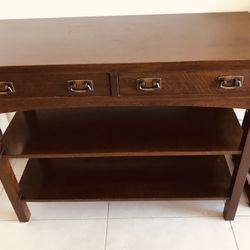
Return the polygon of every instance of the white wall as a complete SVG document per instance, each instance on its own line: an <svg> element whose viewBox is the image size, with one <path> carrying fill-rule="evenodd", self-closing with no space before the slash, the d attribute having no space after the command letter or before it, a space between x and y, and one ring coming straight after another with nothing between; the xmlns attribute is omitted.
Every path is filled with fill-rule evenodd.
<svg viewBox="0 0 250 250"><path fill-rule="evenodd" d="M32 18L55 17L78 16L112 15L148 14L173 13L200 12L210 12L233 11L250 11L250 0L66 0L42 0L38 1L34 0L0 0L0 19L23 18Z"/></svg>
<svg viewBox="0 0 250 250"><path fill-rule="evenodd" d="M4 114L0 114L0 128L3 133L5 132L3 131L5 131L7 127L14 115L14 113L8 113Z"/></svg>
<svg viewBox="0 0 250 250"><path fill-rule="evenodd" d="M42 0L38 1L32 0L0 0L0 19L36 18L58 17L81 16L115 15L149 14L180 13L210 12L235 11L250 11L250 0L173 0L98 0ZM13 114L0 114L0 128L4 131Z"/></svg>

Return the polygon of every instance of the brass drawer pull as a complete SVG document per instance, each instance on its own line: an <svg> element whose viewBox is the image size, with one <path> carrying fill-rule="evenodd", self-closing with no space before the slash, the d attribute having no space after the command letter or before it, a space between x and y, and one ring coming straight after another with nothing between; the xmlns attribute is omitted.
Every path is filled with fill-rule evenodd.
<svg viewBox="0 0 250 250"><path fill-rule="evenodd" d="M160 89L161 89L161 78L144 78L142 79L137 79L137 86L138 90L145 91L154 91Z"/></svg>
<svg viewBox="0 0 250 250"><path fill-rule="evenodd" d="M79 93L91 92L94 91L93 82L92 80L69 80L68 82L70 91L74 92Z"/></svg>
<svg viewBox="0 0 250 250"><path fill-rule="evenodd" d="M5 95L10 94L15 92L15 90L14 86L12 82L0 81L0 95Z"/></svg>
<svg viewBox="0 0 250 250"><path fill-rule="evenodd" d="M244 76L222 76L218 77L218 83L217 87L219 88L226 89L233 89L242 87L244 79Z"/></svg>

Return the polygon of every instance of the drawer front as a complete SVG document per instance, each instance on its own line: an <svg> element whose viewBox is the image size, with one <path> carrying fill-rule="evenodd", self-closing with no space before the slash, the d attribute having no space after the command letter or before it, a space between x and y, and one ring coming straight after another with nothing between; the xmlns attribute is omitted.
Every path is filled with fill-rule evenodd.
<svg viewBox="0 0 250 250"><path fill-rule="evenodd" d="M109 74L103 73L42 73L35 73L21 72L23 73L7 74L0 74L0 98L23 97L60 97L99 96L109 96L111 93L109 79Z"/></svg>
<svg viewBox="0 0 250 250"><path fill-rule="evenodd" d="M250 95L250 70L241 70L207 71L178 71L137 73L123 73L119 74L119 90L121 96L130 96L134 95L139 96L164 95L173 97L182 95L189 96L199 95L212 96L219 96L223 95L234 96Z"/></svg>

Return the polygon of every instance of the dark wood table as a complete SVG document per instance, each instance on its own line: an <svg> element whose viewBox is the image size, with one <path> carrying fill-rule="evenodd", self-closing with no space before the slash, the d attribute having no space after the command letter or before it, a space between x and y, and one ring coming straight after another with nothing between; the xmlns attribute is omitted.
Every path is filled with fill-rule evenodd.
<svg viewBox="0 0 250 250"><path fill-rule="evenodd" d="M26 202L35 201L159 200L174 199L219 199L226 200L224 215L225 220L233 220L245 182L250 163L250 63L250 14L246 12L239 13L224 13L136 16L72 18L25 20L0 20L0 112L17 112L0 140L0 178L19 220L23 222L30 220L30 213ZM30 158L18 184L9 161L10 158ZM232 108L243 108L247 110L242 127L238 121ZM231 177L225 155L233 156L235 168Z"/></svg>

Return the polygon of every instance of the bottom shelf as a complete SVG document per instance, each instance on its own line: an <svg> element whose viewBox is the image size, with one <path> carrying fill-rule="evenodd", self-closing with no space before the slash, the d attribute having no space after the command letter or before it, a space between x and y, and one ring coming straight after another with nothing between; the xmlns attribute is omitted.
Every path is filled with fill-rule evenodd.
<svg viewBox="0 0 250 250"><path fill-rule="evenodd" d="M128 200L171 199L224 199L230 196L230 184L231 178L226 161L224 156L184 156L180 157L121 157L89 158L46 159L30 159L20 180L21 194L21 199L27 201L94 200Z"/></svg>

